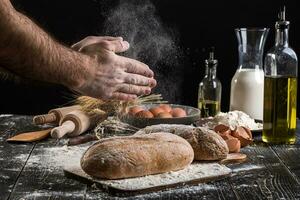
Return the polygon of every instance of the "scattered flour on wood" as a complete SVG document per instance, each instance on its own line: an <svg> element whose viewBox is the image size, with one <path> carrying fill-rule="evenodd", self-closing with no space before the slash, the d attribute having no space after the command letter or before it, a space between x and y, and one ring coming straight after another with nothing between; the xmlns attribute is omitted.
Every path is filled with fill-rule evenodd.
<svg viewBox="0 0 300 200"><path fill-rule="evenodd" d="M257 155L256 157L261 159L266 158L262 155Z"/></svg>
<svg viewBox="0 0 300 200"><path fill-rule="evenodd" d="M0 125L7 126L15 126L16 124L16 122L12 121L6 121L8 122L4 122Z"/></svg>
<svg viewBox="0 0 300 200"><path fill-rule="evenodd" d="M148 199L146 200L153 199L194 199L196 194L197 195L199 196L199 192L203 191L202 192L201 200L202 199L207 199L205 198L211 199L210 196L214 196L214 192L227 186L215 185L211 183L201 183L197 185L188 186L188 185L175 188L167 189L159 191L154 192L150 192L142 194L138 194L133 196L127 197L114 197L107 193L102 193L99 189L95 188L94 189L93 193L90 193L86 195L86 199L97 199L106 200L110 199L127 200L137 200L135 199L141 200Z"/></svg>
<svg viewBox="0 0 300 200"><path fill-rule="evenodd" d="M10 117L14 115L10 114L1 114L0 117L1 118Z"/></svg>
<svg viewBox="0 0 300 200"><path fill-rule="evenodd" d="M10 177L6 175L2 175L0 172L0 178L5 179L9 179ZM0 182L1 182L1 181L0 180Z"/></svg>
<svg viewBox="0 0 300 200"><path fill-rule="evenodd" d="M58 169L62 170L65 167L70 166L79 165L81 156L82 156L85 151L88 147L89 146L68 146L64 145L66 146L54 147L47 147L43 148L35 149L29 159L26 166L29 167L37 167L42 168L45 170L54 170Z"/></svg>
<svg viewBox="0 0 300 200"><path fill-rule="evenodd" d="M230 174L231 170L225 166L215 163L195 163L182 170L160 174L141 177L132 178L128 179L112 180L99 180L102 184L127 190L137 190L154 187L179 183L186 182L197 179L203 179L211 177L216 177L225 175Z"/></svg>
<svg viewBox="0 0 300 200"><path fill-rule="evenodd" d="M41 190L37 190L32 192L27 192L27 194L26 194L21 198L18 200L26 200L31 197L36 197L34 198L43 197L49 197L49 199L52 199L54 197L63 197L61 198L70 197L82 197L84 196L84 192L77 192L79 193L72 191L74 192L64 192L56 191L50 192L46 190L46 191Z"/></svg>
<svg viewBox="0 0 300 200"><path fill-rule="evenodd" d="M249 184L240 184L240 185L233 187L236 188L249 188ZM258 185L256 184L251 184L251 187L258 187Z"/></svg>
<svg viewBox="0 0 300 200"><path fill-rule="evenodd" d="M260 165L247 164L245 165L239 165L239 167L234 169L233 168L233 173L236 173L245 171L256 170L264 168L266 166Z"/></svg>
<svg viewBox="0 0 300 200"><path fill-rule="evenodd" d="M28 158L28 154L21 154L19 155L14 157L14 159L15 159L19 160L24 161Z"/></svg>
<svg viewBox="0 0 300 200"><path fill-rule="evenodd" d="M24 120L31 121L32 119L33 118L29 116L19 115L3 114L4 115L0 115L0 118L7 118L7 119L8 120L16 122L20 122L20 120ZM3 119L5 120L6 120L6 119Z"/></svg>

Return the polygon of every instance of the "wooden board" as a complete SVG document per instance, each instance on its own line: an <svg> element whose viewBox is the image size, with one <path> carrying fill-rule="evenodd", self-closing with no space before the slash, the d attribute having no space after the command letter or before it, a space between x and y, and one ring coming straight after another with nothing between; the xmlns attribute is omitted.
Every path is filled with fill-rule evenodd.
<svg viewBox="0 0 300 200"><path fill-rule="evenodd" d="M103 188L109 189L108 191L118 192L125 193L123 192L134 193L141 193L145 192L156 191L167 188L171 188L179 186L202 183L220 179L227 177L231 174L231 169L227 168L225 165L221 165L215 162L210 162L204 163L197 162L199 163L194 163L185 169L175 172L152 175L141 177L126 179L115 180L95 179L88 175L83 171L79 165L71 167L64 168L65 176L86 182L95 183L99 185Z"/></svg>

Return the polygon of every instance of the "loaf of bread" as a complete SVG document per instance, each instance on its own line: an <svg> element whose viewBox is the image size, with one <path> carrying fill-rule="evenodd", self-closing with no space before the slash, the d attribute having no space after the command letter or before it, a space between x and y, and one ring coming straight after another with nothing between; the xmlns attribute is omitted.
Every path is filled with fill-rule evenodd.
<svg viewBox="0 0 300 200"><path fill-rule="evenodd" d="M180 170L188 166L194 160L194 153L190 144L182 138L173 134L160 132L147 135L139 135L119 137L115 137L103 139L93 145L86 151L81 159L81 167L88 175L99 178L112 179L117 179L142 176Z"/></svg>
<svg viewBox="0 0 300 200"><path fill-rule="evenodd" d="M194 151L194 160L218 160L225 159L229 152L228 147L226 143L223 138L213 131L203 127L196 127L184 125L161 124L159 125L155 125L146 127L138 131L135 135L150 134L148 133L160 132L162 131L172 133L181 137L187 140L191 145Z"/></svg>

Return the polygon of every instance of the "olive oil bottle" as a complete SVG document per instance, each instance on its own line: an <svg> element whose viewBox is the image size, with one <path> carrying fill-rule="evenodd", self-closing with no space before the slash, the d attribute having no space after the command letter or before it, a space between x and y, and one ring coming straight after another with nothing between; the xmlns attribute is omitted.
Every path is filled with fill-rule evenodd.
<svg viewBox="0 0 300 200"><path fill-rule="evenodd" d="M289 47L288 40L288 36L289 22L285 20L285 8L279 13L279 21L276 22L276 41L275 45L267 54L265 60L264 96L264 106L263 129L262 139L264 142L278 144L293 144L296 140L296 124L297 102L297 72L298 68L297 57L294 51Z"/></svg>
<svg viewBox="0 0 300 200"><path fill-rule="evenodd" d="M198 102L198 108L200 109L201 113L201 117L207 117L214 116L220 112L220 102L216 101L215 101L200 99Z"/></svg>
<svg viewBox="0 0 300 200"><path fill-rule="evenodd" d="M198 100L198 108L200 109L201 113L201 117L212 117L219 113L221 109L221 92L222 88L221 83L217 77L216 74L216 70L218 62L214 57L214 48L212 47L209 54L209 59L205 60L206 69L204 78L202 80L199 85Z"/></svg>

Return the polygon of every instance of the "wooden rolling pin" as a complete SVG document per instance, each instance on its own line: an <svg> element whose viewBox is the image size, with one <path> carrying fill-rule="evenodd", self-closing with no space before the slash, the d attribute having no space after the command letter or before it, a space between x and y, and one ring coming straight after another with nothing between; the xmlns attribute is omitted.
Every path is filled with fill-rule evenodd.
<svg viewBox="0 0 300 200"><path fill-rule="evenodd" d="M107 118L107 116L105 115L100 115L96 117L92 118L90 117L82 111L80 110L76 110L67 114L60 122L60 126L55 128L51 130L51 136L54 138L61 138L65 135L69 136L70 137L74 137L79 135L92 128L96 125L96 123Z"/></svg>
<svg viewBox="0 0 300 200"><path fill-rule="evenodd" d="M74 106L65 107L53 109L48 112L48 114L40 115L34 117L33 119L33 123L37 125L43 124L50 123L58 125L62 118L68 114L69 113L75 110L79 110L80 108L79 104Z"/></svg>

